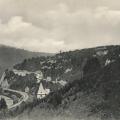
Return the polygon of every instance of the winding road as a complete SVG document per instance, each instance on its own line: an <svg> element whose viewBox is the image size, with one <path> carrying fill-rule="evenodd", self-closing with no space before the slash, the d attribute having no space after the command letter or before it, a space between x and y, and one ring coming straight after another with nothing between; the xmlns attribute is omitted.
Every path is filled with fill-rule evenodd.
<svg viewBox="0 0 120 120"><path fill-rule="evenodd" d="M23 102L26 102L27 101L29 97L27 93L23 92L10 89L4 89L6 88L2 89L5 90L9 92L10 90L10 92L14 92L21 95L22 97L21 96L22 100L21 98L19 102L8 107L8 109L10 109L14 108L18 106Z"/></svg>
<svg viewBox="0 0 120 120"><path fill-rule="evenodd" d="M3 88L4 92L5 91L16 93L22 96L19 100L19 102L15 104L10 105L8 108L8 109L12 109L18 106L23 102L26 102L27 101L29 97L27 93L15 90L6 88ZM1 84L4 80L5 76L5 71L2 76L0 82L0 86ZM2 95L5 99L6 97L6 96ZM8 99L11 99L9 98L7 96L7 100Z"/></svg>

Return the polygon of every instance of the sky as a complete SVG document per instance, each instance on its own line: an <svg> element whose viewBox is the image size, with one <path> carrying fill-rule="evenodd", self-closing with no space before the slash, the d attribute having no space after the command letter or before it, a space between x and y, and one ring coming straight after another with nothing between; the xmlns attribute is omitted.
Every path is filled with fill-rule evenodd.
<svg viewBox="0 0 120 120"><path fill-rule="evenodd" d="M0 44L21 48L32 51L45 52L51 52L55 53L55 52L72 50L98 46L107 45L120 44L120 0L0 0Z"/></svg>

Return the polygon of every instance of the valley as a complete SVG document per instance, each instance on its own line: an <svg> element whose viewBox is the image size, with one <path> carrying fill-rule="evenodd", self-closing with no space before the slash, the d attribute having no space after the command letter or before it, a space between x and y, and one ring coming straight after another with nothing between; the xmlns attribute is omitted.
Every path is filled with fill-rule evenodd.
<svg viewBox="0 0 120 120"><path fill-rule="evenodd" d="M53 56L47 56L35 57L23 60L22 62L14 65L12 69L5 70L0 83L3 90L7 92L3 94L11 96L14 95L18 98L17 102L12 105L11 108L16 107L5 114L8 116L24 119L24 115L25 116L30 119L34 118L38 119L41 115L43 119L47 120L48 118L52 119L56 118L57 115L59 119L62 119L63 117L71 119L78 119L87 118L84 120L88 120L93 118L96 119L108 119L119 118L119 107L120 99L119 95L120 87L119 88L120 80L120 46L100 46L102 47L91 48L79 50L65 52L57 54ZM1 118L3 117L1 112Z"/></svg>

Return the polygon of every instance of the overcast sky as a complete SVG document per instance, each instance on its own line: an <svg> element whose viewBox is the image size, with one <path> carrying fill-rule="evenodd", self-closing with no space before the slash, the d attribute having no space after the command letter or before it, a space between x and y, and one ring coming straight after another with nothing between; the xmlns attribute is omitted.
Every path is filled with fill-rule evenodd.
<svg viewBox="0 0 120 120"><path fill-rule="evenodd" d="M79 49L83 48L96 46L103 45L120 44L120 0L0 0L0 44L2 44L16 47L34 51L47 52L57 52L61 50L65 51L68 50Z"/></svg>

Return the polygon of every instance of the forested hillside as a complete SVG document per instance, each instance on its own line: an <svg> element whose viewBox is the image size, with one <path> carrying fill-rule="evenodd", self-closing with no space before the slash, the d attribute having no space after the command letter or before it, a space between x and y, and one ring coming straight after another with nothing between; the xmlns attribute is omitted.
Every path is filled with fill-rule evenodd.
<svg viewBox="0 0 120 120"><path fill-rule="evenodd" d="M53 54L46 53L32 52L21 49L19 49L7 46L1 45L0 46L0 78L5 69L11 68L14 67L12 66L21 62L26 58L26 59L29 58L43 56L48 56Z"/></svg>
<svg viewBox="0 0 120 120"><path fill-rule="evenodd" d="M30 118L34 118L38 119L43 114L42 118L46 120L48 118L52 120L53 119L60 119L60 120L64 118L68 120L69 119L73 120L84 119L86 120L107 119L111 120L120 118L120 94L119 96L120 90L120 60L119 55L117 58L117 53L114 57L114 61L104 66L100 66L100 65L96 59L97 58L88 59L84 68L87 69L82 79L74 78L74 80L70 82L62 88L53 93L49 94L46 98L38 101L33 104L28 105L28 108L31 109L30 114ZM23 113L26 115L28 114Z"/></svg>
<svg viewBox="0 0 120 120"><path fill-rule="evenodd" d="M43 99L39 100L35 100L27 105L29 116L30 118L34 117L37 119L41 116L46 120L49 118L53 119L58 115L60 120L64 118L68 119L67 117L72 120L74 119L76 120L86 118L87 120L95 118L96 119L102 118L103 119L111 119L115 118L115 119L119 118L120 108L119 110L120 104L120 99L119 95L120 89L119 85L120 83L120 46L104 46L102 47L92 48L80 50L65 52L57 54L53 56L47 57L37 57L29 59L25 59L22 63L14 65L14 69L23 71L32 72L32 73L25 76L21 76L14 74L13 70L7 72L7 78L11 88L20 90L24 91L25 87L28 86L32 89L34 87L37 92L38 84L37 85L35 74L31 74L37 71L41 71L43 74L43 78L42 80L43 84L52 90L50 94Z"/></svg>
<svg viewBox="0 0 120 120"><path fill-rule="evenodd" d="M34 72L39 70L42 71L44 78L45 79L49 78L53 81L58 81L62 80L68 82L68 81L72 81L75 78L81 78L83 75L83 69L86 69L87 71L87 68L84 68L84 67L86 63L89 59L96 58L95 61L91 62L90 65L93 65L93 69L95 65L93 64L96 60L102 68L103 67L115 61L115 59L119 58L120 54L120 46L103 46L105 47L100 47L87 49L71 51L67 52L60 53L55 55L56 56L44 57L37 57L29 59L25 59L22 63L14 65L14 69L21 70L25 70Z"/></svg>

